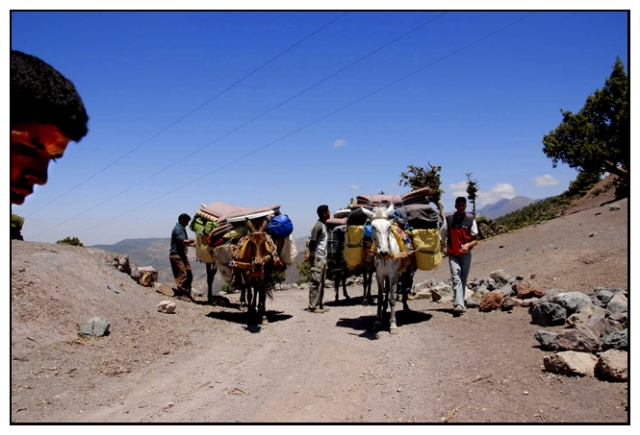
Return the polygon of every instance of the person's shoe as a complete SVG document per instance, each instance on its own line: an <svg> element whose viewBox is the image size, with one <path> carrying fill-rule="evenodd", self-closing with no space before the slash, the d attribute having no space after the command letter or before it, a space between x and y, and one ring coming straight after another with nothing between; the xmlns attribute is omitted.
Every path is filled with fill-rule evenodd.
<svg viewBox="0 0 640 435"><path fill-rule="evenodd" d="M453 310L453 313L458 315L463 313L464 312L464 308L460 305L456 305Z"/></svg>
<svg viewBox="0 0 640 435"><path fill-rule="evenodd" d="M324 311L322 312L327 312L331 310L327 307L321 307L320 309Z"/></svg>
<svg viewBox="0 0 640 435"><path fill-rule="evenodd" d="M325 310L321 308L313 308L315 309L310 308L307 310L311 313L320 313L320 314L325 312Z"/></svg>
<svg viewBox="0 0 640 435"><path fill-rule="evenodd" d="M410 295L407 296L407 300L410 301L414 301L415 299L415 297L414 296L410 294Z"/></svg>

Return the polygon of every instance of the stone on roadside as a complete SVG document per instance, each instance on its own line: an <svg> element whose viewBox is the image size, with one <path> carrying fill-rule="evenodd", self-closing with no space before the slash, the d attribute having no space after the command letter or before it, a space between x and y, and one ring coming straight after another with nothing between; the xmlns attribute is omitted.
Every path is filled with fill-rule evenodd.
<svg viewBox="0 0 640 435"><path fill-rule="evenodd" d="M566 310L560 305L550 302L543 302L541 303L536 303L531 310L531 323L543 326L563 325L567 317Z"/></svg>
<svg viewBox="0 0 640 435"><path fill-rule="evenodd" d="M502 311L512 311L515 306L515 302L512 297L508 296L502 301L501 307L500 307Z"/></svg>
<svg viewBox="0 0 640 435"><path fill-rule="evenodd" d="M165 301L161 301L157 306L157 311L160 312L169 314L174 313L175 313L176 309L176 305L175 302L166 300Z"/></svg>
<svg viewBox="0 0 640 435"><path fill-rule="evenodd" d="M579 324L586 324L591 317L596 314L601 314L603 319L606 312L606 310L601 307L597 306L587 306L589 307L584 307L569 315L566 321L567 326L573 327Z"/></svg>
<svg viewBox="0 0 640 435"><path fill-rule="evenodd" d="M503 301L504 297L502 293L498 290L495 290L486 294L480 303L478 309L482 312L487 312L491 311L496 310L500 307Z"/></svg>
<svg viewBox="0 0 640 435"><path fill-rule="evenodd" d="M502 269L500 269L490 273L490 278L493 279L497 286L501 286L507 284L508 284L511 279Z"/></svg>
<svg viewBox="0 0 640 435"><path fill-rule="evenodd" d="M596 367L596 373L605 380L621 382L628 381L628 352L615 349L610 349L600 354Z"/></svg>
<svg viewBox="0 0 640 435"><path fill-rule="evenodd" d="M446 285L439 285L433 288L432 288L430 292L432 301L436 302L440 302L443 297L449 297L453 298L453 290L450 286Z"/></svg>
<svg viewBox="0 0 640 435"><path fill-rule="evenodd" d="M593 306L593 303L589 297L585 294L581 292L566 292L558 294L553 298L553 302L560 305L565 308L567 312L567 316L569 316L578 310L585 307Z"/></svg>
<svg viewBox="0 0 640 435"><path fill-rule="evenodd" d="M574 376L594 376L595 367L598 361L597 357L589 353L570 351L565 351L545 356L543 359L545 370L552 373Z"/></svg>
<svg viewBox="0 0 640 435"><path fill-rule="evenodd" d="M168 285L164 284L157 284L155 288L157 292L158 292L166 296L172 297L176 294L175 293L172 287Z"/></svg>
<svg viewBox="0 0 640 435"><path fill-rule="evenodd" d="M534 338L539 342L542 349L549 350L556 350L559 348L555 342L558 335L558 333L551 331L543 330L539 330L534 333Z"/></svg>
<svg viewBox="0 0 640 435"><path fill-rule="evenodd" d="M601 340L603 350L613 349L624 350L628 350L629 348L628 329L623 329L625 330L614 332L602 337Z"/></svg>
<svg viewBox="0 0 640 435"><path fill-rule="evenodd" d="M480 291L476 291L470 296L466 298L465 299L465 306L468 308L478 308L484 296Z"/></svg>
<svg viewBox="0 0 640 435"><path fill-rule="evenodd" d="M600 349L600 341L591 330L579 324L575 329L570 329L557 335L555 342L559 349L564 350L587 352L591 353L596 352Z"/></svg>
<svg viewBox="0 0 640 435"><path fill-rule="evenodd" d="M105 336L109 333L110 323L108 320L103 319L99 317L93 317L91 318L85 319L79 327L79 332L78 332L80 336L95 337Z"/></svg>
<svg viewBox="0 0 640 435"><path fill-rule="evenodd" d="M628 311L628 300L626 296L621 293L616 293L610 300L607 305L607 310L613 313L619 313Z"/></svg>

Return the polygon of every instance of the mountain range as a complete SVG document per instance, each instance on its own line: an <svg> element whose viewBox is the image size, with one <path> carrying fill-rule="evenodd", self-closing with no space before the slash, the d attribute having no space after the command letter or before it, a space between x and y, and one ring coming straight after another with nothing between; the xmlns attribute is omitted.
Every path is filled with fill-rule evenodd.
<svg viewBox="0 0 640 435"><path fill-rule="evenodd" d="M503 199L493 204L489 204L477 210L477 217L485 217L489 219L495 219L524 207L537 201L530 198L522 196L516 196L511 199ZM467 211L469 211L468 207Z"/></svg>
<svg viewBox="0 0 640 435"><path fill-rule="evenodd" d="M94 245L89 247L101 249L118 254L126 254L136 267L151 266L158 271L158 282L172 286L176 286L174 280L169 259L170 238L146 238L142 239L126 239L111 245ZM191 264L193 276L193 288L203 292L207 290L205 264L198 260L195 253L195 248L189 248L188 256ZM287 267L285 283L294 283L302 279L295 264ZM305 243L309 237L295 238L296 247L298 251L297 263L301 262L305 251ZM214 294L218 292L225 282L220 275L216 274L213 285Z"/></svg>

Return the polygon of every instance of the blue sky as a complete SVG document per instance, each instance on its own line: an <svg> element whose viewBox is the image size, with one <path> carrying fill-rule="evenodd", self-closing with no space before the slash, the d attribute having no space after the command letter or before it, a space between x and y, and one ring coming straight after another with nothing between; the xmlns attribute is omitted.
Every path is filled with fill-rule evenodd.
<svg viewBox="0 0 640 435"><path fill-rule="evenodd" d="M307 236L316 218L316 206L327 203L334 212L358 194L405 193L409 188L399 186L400 174L409 166L440 165L445 209L451 210L454 197L465 191L466 173L472 173L480 188L478 207L518 195L538 199L562 193L578 173L562 163L556 169L542 151L542 138L561 122L560 109L579 111L589 94L602 87L618 55L628 65L629 32L626 12L548 11L442 11L204 12L12 12L11 17L11 48L40 57L74 82L89 113L89 134L79 143L71 143L62 159L50 165L48 182L11 211L27 218L22 233L28 241L54 242L68 236L78 236L85 245L110 244L129 238L168 237L179 213L194 214L200 205L218 201L249 207L279 204L295 225L294 236Z"/></svg>

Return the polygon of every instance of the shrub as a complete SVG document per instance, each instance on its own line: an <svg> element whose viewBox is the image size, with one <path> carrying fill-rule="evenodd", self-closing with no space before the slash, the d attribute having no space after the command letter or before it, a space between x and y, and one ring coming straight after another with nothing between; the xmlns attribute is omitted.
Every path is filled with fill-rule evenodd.
<svg viewBox="0 0 640 435"><path fill-rule="evenodd" d="M24 222L24 218L20 216L15 214L11 214L11 222L10 233L11 239L19 240L23 240L23 236L21 234L21 230L23 226Z"/></svg>
<svg viewBox="0 0 640 435"><path fill-rule="evenodd" d="M76 237L67 237L64 239L60 240L55 243L58 244L65 244L75 246L85 247L84 246L80 240Z"/></svg>

